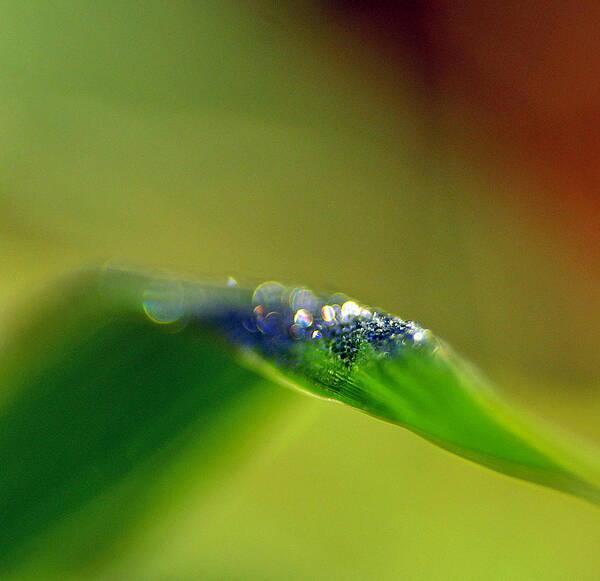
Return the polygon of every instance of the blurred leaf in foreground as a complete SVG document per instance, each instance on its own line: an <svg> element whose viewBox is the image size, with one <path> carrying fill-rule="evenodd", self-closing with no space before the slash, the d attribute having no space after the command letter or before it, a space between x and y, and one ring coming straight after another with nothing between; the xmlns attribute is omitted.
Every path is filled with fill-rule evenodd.
<svg viewBox="0 0 600 581"><path fill-rule="evenodd" d="M105 300L98 273L84 273L62 285L59 297L43 300L33 323L26 326L5 349L0 365L3 388L0 403L0 576L17 569L21 578L48 578L52 569L59 571L101 561L105 552L154 501L152 487L170 488L175 496L180 483L167 475L176 469L176 480L184 480L202 471L201 483L210 484L218 470L247 451L247 444L264 423L265 414L288 401L285 390L271 390L260 377L241 366L231 364L230 355L206 332L157 325L126 305ZM175 458L192 463L177 467Z"/></svg>
<svg viewBox="0 0 600 581"><path fill-rule="evenodd" d="M79 275L67 285L55 305L43 304L35 324L16 337L4 354L0 367L4 388L0 409L0 489L1 513L0 565L4 570L19 562L51 567L58 559L89 561L107 543L144 508L143 497L173 458L193 441L203 443L193 459L207 474L239 446L243 426L259 423L259 401L278 405L281 399L260 387L261 376L322 398L340 401L381 419L399 424L455 453L505 473L545 485L600 503L600 465L597 453L580 449L533 423L499 400L477 373L427 330L416 324L361 305L343 295L320 295L302 286L288 287L272 281L245 287L230 279L222 284L110 267Z"/></svg>

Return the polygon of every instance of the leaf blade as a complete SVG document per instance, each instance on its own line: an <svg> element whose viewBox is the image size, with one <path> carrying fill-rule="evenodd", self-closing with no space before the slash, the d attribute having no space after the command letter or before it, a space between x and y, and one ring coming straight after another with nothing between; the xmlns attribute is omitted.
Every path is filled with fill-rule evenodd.
<svg viewBox="0 0 600 581"><path fill-rule="evenodd" d="M230 441L248 434L243 424L260 419L259 408L275 409L287 403L285 391L279 399L265 387L261 377L241 366L231 364L231 357L213 331L183 328L176 333L153 323L123 302L118 306L105 302L97 271L74 278L60 287L58 299L52 304L47 299L32 325L27 326L4 354L2 369L6 394L0 406L0 528L0 570L5 574L42 555L48 562L61 562L65 565L92 543L95 551L85 559L99 558L100 546L112 544L145 509L141 500L160 473L195 440L206 440L203 456L207 476L220 469L228 455L222 453ZM90 523L88 538L65 525L84 521L86 507L102 498L103 511L97 511L97 523ZM123 482L134 479L137 484L123 495ZM51 351L38 361L39 353Z"/></svg>

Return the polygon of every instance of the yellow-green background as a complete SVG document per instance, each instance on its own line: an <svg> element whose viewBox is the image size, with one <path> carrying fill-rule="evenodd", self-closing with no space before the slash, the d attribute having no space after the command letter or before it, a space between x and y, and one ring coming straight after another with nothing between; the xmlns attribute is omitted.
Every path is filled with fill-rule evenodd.
<svg viewBox="0 0 600 581"><path fill-rule="evenodd" d="M281 279L344 292L431 327L484 369L512 400L582 438L600 443L599 343L600 305L597 275L584 269L545 206L519 203L538 187L507 157L483 165L457 145L471 138L493 147L458 122L452 104L430 106L409 75L392 70L340 30L333 39L316 6L277 8L226 2L24 2L0 4L0 301L0 345L49 280L78 265L116 257L188 272ZM411 434L348 409L296 395L291 406L261 425L257 440L228 473L206 483L200 466L190 466L185 486L165 487L164 500L124 542L98 563L73 568L75 578L160 580L201 579L493 579L596 580L600 574L600 512L578 500L501 476L440 451Z"/></svg>

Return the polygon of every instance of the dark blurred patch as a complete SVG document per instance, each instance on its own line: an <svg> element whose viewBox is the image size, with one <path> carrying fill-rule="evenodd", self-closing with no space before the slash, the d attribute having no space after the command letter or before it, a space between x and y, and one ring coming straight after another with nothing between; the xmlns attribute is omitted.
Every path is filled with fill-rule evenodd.
<svg viewBox="0 0 600 581"><path fill-rule="evenodd" d="M414 65L414 71L425 83L426 89L431 89L435 86L441 64L439 51L440 47L433 35L432 25L435 21L433 12L436 8L435 3L428 0L420 0L401 2L388 0L372 2L365 0L331 0L324 2L327 12L331 17L344 23L360 36L361 40L376 46L387 57L395 60L397 64L406 65L408 61Z"/></svg>
<svg viewBox="0 0 600 581"><path fill-rule="evenodd" d="M556 0L542 3L502 2L469 2L458 5L444 0L404 1L325 0L328 16L356 36L365 49L384 59L392 71L411 72L425 102L437 104L438 109L459 117L460 130L468 136L478 135L476 140L466 139L468 154L482 156L480 136L487 140L483 157L498 164L497 153L520 172L533 175L539 186L526 193L533 216L542 212L555 216L563 230L573 238L582 254L600 261L600 247L597 226L600 215L600 65L600 36L597 32L600 25L600 4L593 2L567 4Z"/></svg>

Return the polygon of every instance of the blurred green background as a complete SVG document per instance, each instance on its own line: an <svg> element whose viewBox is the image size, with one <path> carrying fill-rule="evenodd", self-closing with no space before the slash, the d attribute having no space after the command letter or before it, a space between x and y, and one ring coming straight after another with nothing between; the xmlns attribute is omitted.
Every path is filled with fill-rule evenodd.
<svg viewBox="0 0 600 581"><path fill-rule="evenodd" d="M583 440L600 443L600 363L598 273L564 226L557 204L548 201L534 171L477 125L471 112L444 94L432 99L408 64L391 63L316 3L279 6L225 2L20 2L2 2L0 46L0 254L0 345L7 341L52 279L82 264L119 258L185 272L278 279L344 292L432 328L495 379L508 398ZM206 476L191 451L156 490L154 508L108 550L59 564L58 578L157 580L210 579L498 579L595 580L600 569L600 520L598 510L576 499L498 475L443 452L411 434L342 407L288 393L280 413L245 410L249 445L231 453L231 469ZM588 237L585 246L593 256L598 238ZM580 215L596 216L596 204Z"/></svg>

